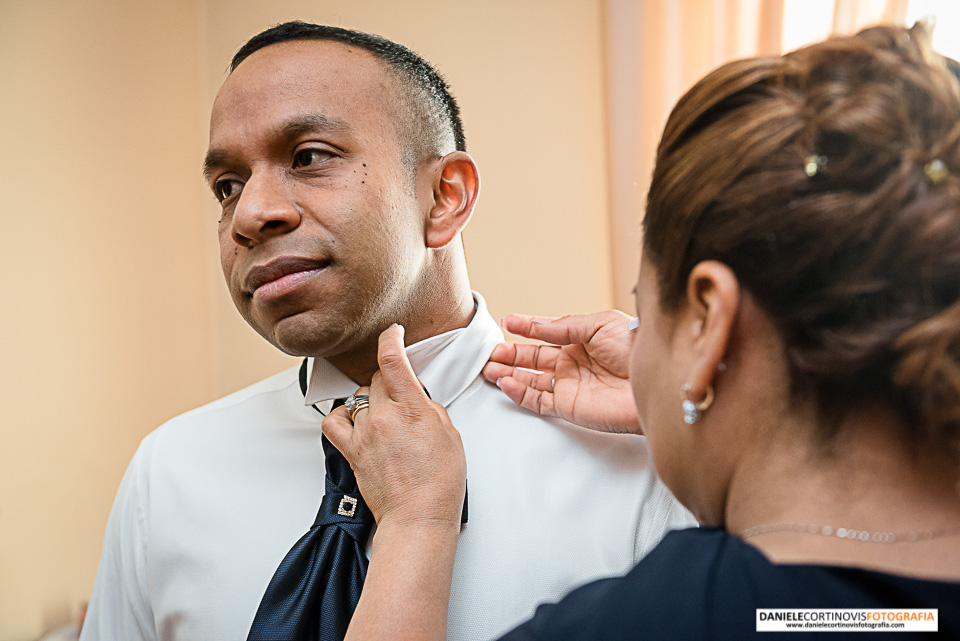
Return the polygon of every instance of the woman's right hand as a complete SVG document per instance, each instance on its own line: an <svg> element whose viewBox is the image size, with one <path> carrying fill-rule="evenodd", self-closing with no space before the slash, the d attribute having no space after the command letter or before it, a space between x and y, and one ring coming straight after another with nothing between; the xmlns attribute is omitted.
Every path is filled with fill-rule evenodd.
<svg viewBox="0 0 960 641"><path fill-rule="evenodd" d="M360 410L352 423L345 407L336 408L323 420L322 429L329 440L347 459L355 473L360 491L381 528L385 520L403 525L428 524L459 526L465 489L466 465L461 439L443 407L429 399L404 353L403 327L394 324L380 335L378 350L379 372L374 375L370 388L357 391L369 395L369 408Z"/></svg>
<svg viewBox="0 0 960 641"><path fill-rule="evenodd" d="M379 639L442 641L446 636L448 604L465 490L466 463L461 440L443 407L428 399L405 354L402 326L393 325L380 335L378 354L379 372L373 377L369 391L369 408L358 411L353 422L343 406L329 413L322 423L323 432L353 467L360 491L378 524L364 587L344 641Z"/></svg>
<svg viewBox="0 0 960 641"><path fill-rule="evenodd" d="M542 341L550 344L502 343L495 348L483 372L486 379L497 384L509 398L518 404L543 416L558 417L575 424L600 431L628 433L641 433L628 374L628 361L631 343L628 326L631 318L623 312L612 310L593 314L567 316L559 319L517 315L506 316L501 323L506 330L514 334Z"/></svg>

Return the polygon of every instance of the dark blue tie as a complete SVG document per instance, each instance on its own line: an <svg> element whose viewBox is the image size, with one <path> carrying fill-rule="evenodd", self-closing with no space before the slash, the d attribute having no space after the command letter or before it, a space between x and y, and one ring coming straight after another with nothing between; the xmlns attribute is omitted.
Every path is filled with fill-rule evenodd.
<svg viewBox="0 0 960 641"><path fill-rule="evenodd" d="M364 502L349 464L342 455L324 436L321 440L324 453L326 470L325 491L316 520L311 528L291 549L281 563L266 590L247 637L248 641L342 641L360 596L368 564L365 549L374 521L373 515ZM301 369L301 389L306 389L306 360ZM334 408L344 403L341 399L334 403Z"/></svg>
<svg viewBox="0 0 960 641"><path fill-rule="evenodd" d="M321 441L325 459L325 492L314 525L290 550L280 564L265 592L248 635L247 641L342 641L359 600L368 565L365 548L375 520L358 489L356 479L348 462L323 435ZM305 358L299 372L299 383L304 396L307 390L307 362ZM461 522L467 524L468 510L465 496ZM334 409L344 403L343 398L333 403Z"/></svg>

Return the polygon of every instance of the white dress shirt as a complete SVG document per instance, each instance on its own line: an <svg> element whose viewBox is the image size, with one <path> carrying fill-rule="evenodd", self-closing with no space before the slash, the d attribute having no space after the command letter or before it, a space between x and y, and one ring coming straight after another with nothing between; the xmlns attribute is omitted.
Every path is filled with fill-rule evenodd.
<svg viewBox="0 0 960 641"><path fill-rule="evenodd" d="M324 491L324 472L319 415L309 404L327 411L331 399L351 395L358 386L323 359L313 360L306 400L300 392L296 367L169 421L144 439L124 475L107 525L102 555L81 639L85 641L182 640L244 640L268 583L291 546L312 526ZM545 420L515 405L479 374L494 346L504 338L476 293L477 310L469 326L409 346L411 363L435 401L444 405L463 438L468 470L469 520L459 538L448 621L448 639L491 639L531 616L538 603L554 601L580 584L601 576L624 574L671 529L691 525L693 520L656 477L644 437L596 433L559 420Z"/></svg>

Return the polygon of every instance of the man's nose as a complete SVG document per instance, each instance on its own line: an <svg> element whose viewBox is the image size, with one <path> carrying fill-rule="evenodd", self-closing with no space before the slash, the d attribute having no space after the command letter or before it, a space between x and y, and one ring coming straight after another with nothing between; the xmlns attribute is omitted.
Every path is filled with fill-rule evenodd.
<svg viewBox="0 0 960 641"><path fill-rule="evenodd" d="M282 177L268 174L254 174L247 180L238 199L233 213L231 234L237 244L248 247L264 241L271 237L288 233L297 227L301 220L301 215Z"/></svg>

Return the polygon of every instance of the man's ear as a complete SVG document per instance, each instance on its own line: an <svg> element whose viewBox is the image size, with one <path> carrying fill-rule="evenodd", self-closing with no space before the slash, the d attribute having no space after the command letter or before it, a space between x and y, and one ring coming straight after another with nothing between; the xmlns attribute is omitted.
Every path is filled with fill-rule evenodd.
<svg viewBox="0 0 960 641"><path fill-rule="evenodd" d="M433 182L433 204L426 222L425 233L427 246L434 249L440 249L449 244L466 225L473 212L480 188L479 172L473 159L466 152L456 151L441 157Z"/></svg>
<svg viewBox="0 0 960 641"><path fill-rule="evenodd" d="M688 277L686 293L686 310L677 332L688 332L693 357L686 383L690 386L689 395L695 400L704 398L729 347L732 332L738 315L741 294L738 278L728 266L718 261L709 260L696 264Z"/></svg>

